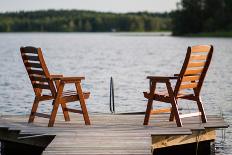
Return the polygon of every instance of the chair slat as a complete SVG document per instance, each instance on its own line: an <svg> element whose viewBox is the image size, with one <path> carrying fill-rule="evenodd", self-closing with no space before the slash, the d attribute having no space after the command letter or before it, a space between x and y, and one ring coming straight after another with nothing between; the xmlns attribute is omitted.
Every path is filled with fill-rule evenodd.
<svg viewBox="0 0 232 155"><path fill-rule="evenodd" d="M203 67L205 64L205 62L190 62L187 67Z"/></svg>
<svg viewBox="0 0 232 155"><path fill-rule="evenodd" d="M182 82L186 82L199 80L200 76L184 76L182 80Z"/></svg>
<svg viewBox="0 0 232 155"><path fill-rule="evenodd" d="M197 83L191 83L187 84L182 84L180 87L180 89L184 89L195 88L197 87Z"/></svg>
<svg viewBox="0 0 232 155"><path fill-rule="evenodd" d="M45 71L39 70L34 70L28 69L28 74L30 75L34 74L41 75L45 75L44 72Z"/></svg>
<svg viewBox="0 0 232 155"><path fill-rule="evenodd" d="M38 56L34 56L24 55L22 56L23 60L32 61L39 61L39 57Z"/></svg>
<svg viewBox="0 0 232 155"><path fill-rule="evenodd" d="M27 47L25 48L20 52L25 53L30 53L37 54L39 52L37 50L39 49L32 47Z"/></svg>
<svg viewBox="0 0 232 155"><path fill-rule="evenodd" d="M31 76L30 77L31 81L35 81L44 82L48 82L48 79L43 77Z"/></svg>
<svg viewBox="0 0 232 155"><path fill-rule="evenodd" d="M49 89L50 91L50 86L48 85L43 84L39 83L41 84L37 83L34 83L33 86L35 88L45 89Z"/></svg>
<svg viewBox="0 0 232 155"><path fill-rule="evenodd" d="M201 46L197 45L199 46L192 46L191 49L192 52L209 52L211 47L208 45L199 45Z"/></svg>
<svg viewBox="0 0 232 155"><path fill-rule="evenodd" d="M161 109L153 110L149 113L151 114L155 114L164 113L171 112L171 108L163 108Z"/></svg>
<svg viewBox="0 0 232 155"><path fill-rule="evenodd" d="M41 64L37 63L27 62L25 64L26 67L38 68L42 68Z"/></svg>
<svg viewBox="0 0 232 155"><path fill-rule="evenodd" d="M207 55L193 55L190 57L190 61L195 60L206 60L207 59Z"/></svg>
<svg viewBox="0 0 232 155"><path fill-rule="evenodd" d="M202 73L203 69L188 69L190 70L186 70L184 75L187 75L198 74Z"/></svg>
<svg viewBox="0 0 232 155"><path fill-rule="evenodd" d="M76 113L83 114L82 110L75 109L69 108L64 109L70 112Z"/></svg>
<svg viewBox="0 0 232 155"><path fill-rule="evenodd" d="M35 115L36 116L46 118L50 118L50 115L42 113L40 113L36 112Z"/></svg>

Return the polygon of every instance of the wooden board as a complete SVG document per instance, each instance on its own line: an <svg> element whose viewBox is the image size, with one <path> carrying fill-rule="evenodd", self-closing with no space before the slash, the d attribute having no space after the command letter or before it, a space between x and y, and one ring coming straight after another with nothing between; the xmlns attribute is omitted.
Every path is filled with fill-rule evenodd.
<svg viewBox="0 0 232 155"><path fill-rule="evenodd" d="M131 154L138 155L147 155L152 153L152 149L168 146L193 142L196 137L196 132L207 131L213 132L217 128L225 128L229 126L223 119L217 116L208 116L208 123L202 124L200 121L199 117L183 118L183 127L176 127L176 123L168 121L169 116L165 114L152 116L149 126L143 126L144 115L116 115L98 114L90 115L90 118L92 125L88 126L84 125L83 118L77 114L70 114L71 122L65 122L62 115L57 117L54 127L47 128L48 119L42 118L36 118L34 123L30 124L27 123L28 116L2 116L0 119L0 139L7 138L11 141L23 143L38 146L44 146L40 143L46 142L46 136L52 135L56 136L47 147L43 153L43 155L56 155L73 154L77 155L110 154L116 155L117 154L127 155ZM211 139L215 138L212 133L211 135L201 140L212 138ZM165 140L167 142L166 136L173 140L168 142L163 145Z"/></svg>

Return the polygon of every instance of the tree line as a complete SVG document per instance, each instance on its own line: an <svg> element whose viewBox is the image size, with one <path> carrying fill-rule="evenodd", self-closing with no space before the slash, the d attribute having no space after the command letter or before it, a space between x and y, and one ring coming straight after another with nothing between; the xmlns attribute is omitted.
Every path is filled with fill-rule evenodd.
<svg viewBox="0 0 232 155"><path fill-rule="evenodd" d="M45 11L32 11L26 12L22 11L18 12L14 12L0 13L0 32L107 32L116 31L120 32L127 31L143 32L146 31L166 31L171 29L171 19L169 13L150 13L146 12L130 13L124 13L126 14L118 13L107 13L90 11L72 10L47 10Z"/></svg>
<svg viewBox="0 0 232 155"><path fill-rule="evenodd" d="M77 10L55 10L33 11L26 12L22 11L18 12L12 12L0 13L0 32L113 32L141 32L164 31L172 31L173 35L187 35L207 33L215 35L215 32L224 35L232 36L232 0L181 0L178 4L176 10L167 13L150 13L146 12L130 13L120 13L100 12Z"/></svg>
<svg viewBox="0 0 232 155"><path fill-rule="evenodd" d="M172 12L172 31L174 35L182 35L191 34L208 33L223 32L225 33L232 32L232 0L180 0L182 1L178 4L178 8L177 10Z"/></svg>

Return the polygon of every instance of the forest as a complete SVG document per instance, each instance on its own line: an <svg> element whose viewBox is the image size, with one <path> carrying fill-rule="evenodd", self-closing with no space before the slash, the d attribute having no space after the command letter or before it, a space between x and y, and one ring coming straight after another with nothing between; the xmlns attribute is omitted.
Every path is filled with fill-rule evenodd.
<svg viewBox="0 0 232 155"><path fill-rule="evenodd" d="M140 32L149 31L147 32L156 31L166 31L171 29L171 21L170 14L166 13L149 13L147 12L129 13L122 14L118 13L109 13L89 11L73 10L46 10L44 11L38 11L26 12L22 11L18 12L0 13L0 32L132 32Z"/></svg>
<svg viewBox="0 0 232 155"><path fill-rule="evenodd" d="M101 12L78 10L50 10L32 11L26 12L22 11L18 12L12 12L0 13L0 32L144 32L167 31L172 31L172 35L183 36L181 35L198 36L208 36L232 36L232 0L181 0L177 5L177 9L171 12L159 13L140 12L134 13L119 13Z"/></svg>
<svg viewBox="0 0 232 155"><path fill-rule="evenodd" d="M219 36L232 36L232 0L180 0L182 1L178 4L178 8L177 10L172 12L172 29L173 35L193 35L193 36L197 34L198 36L202 34L202 36L206 35Z"/></svg>

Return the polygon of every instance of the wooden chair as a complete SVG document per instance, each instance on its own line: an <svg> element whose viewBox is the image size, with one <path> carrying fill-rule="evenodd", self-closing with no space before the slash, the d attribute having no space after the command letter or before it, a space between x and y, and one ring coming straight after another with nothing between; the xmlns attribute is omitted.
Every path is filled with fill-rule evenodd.
<svg viewBox="0 0 232 155"><path fill-rule="evenodd" d="M54 124L57 112L59 105L61 105L65 121L70 121L70 118L68 112L71 112L83 114L84 120L86 125L90 125L90 122L86 106L85 99L88 99L90 94L89 92L82 92L81 84L81 80L86 79L83 77L63 77L63 75L51 75L48 70L43 57L41 48L29 47L21 47L20 49L22 58L33 87L35 95L35 97L31 112L28 123L30 123L34 121L35 116L49 118L48 127L52 127ZM40 101L45 101L47 100L52 100L53 109L52 110L51 115L36 112ZM82 110L67 108L66 103L71 102L79 100ZM63 91L65 85L70 83L75 84L76 91ZM48 94L45 93L47 89Z"/></svg>
<svg viewBox="0 0 232 155"><path fill-rule="evenodd" d="M181 118L195 116L200 116L203 123L207 123L207 120L202 103L200 96L200 93L202 85L212 57L213 51L213 46L203 45L188 47L185 59L181 70L179 74L175 74L173 77L151 76L146 77L150 80L150 92L144 92L144 97L148 99L147 107L144 120L144 125L148 125L149 120L151 114L165 113L170 112L170 116L169 121L173 121L175 117L177 126L180 127L182 126ZM180 115L177 102L178 99L184 99L189 100L196 101L199 111L199 112ZM169 103L171 104L171 108L153 109L153 100ZM166 86L168 92L164 93L156 92L156 83L164 83ZM174 89L172 88L170 80L175 79L177 80Z"/></svg>

